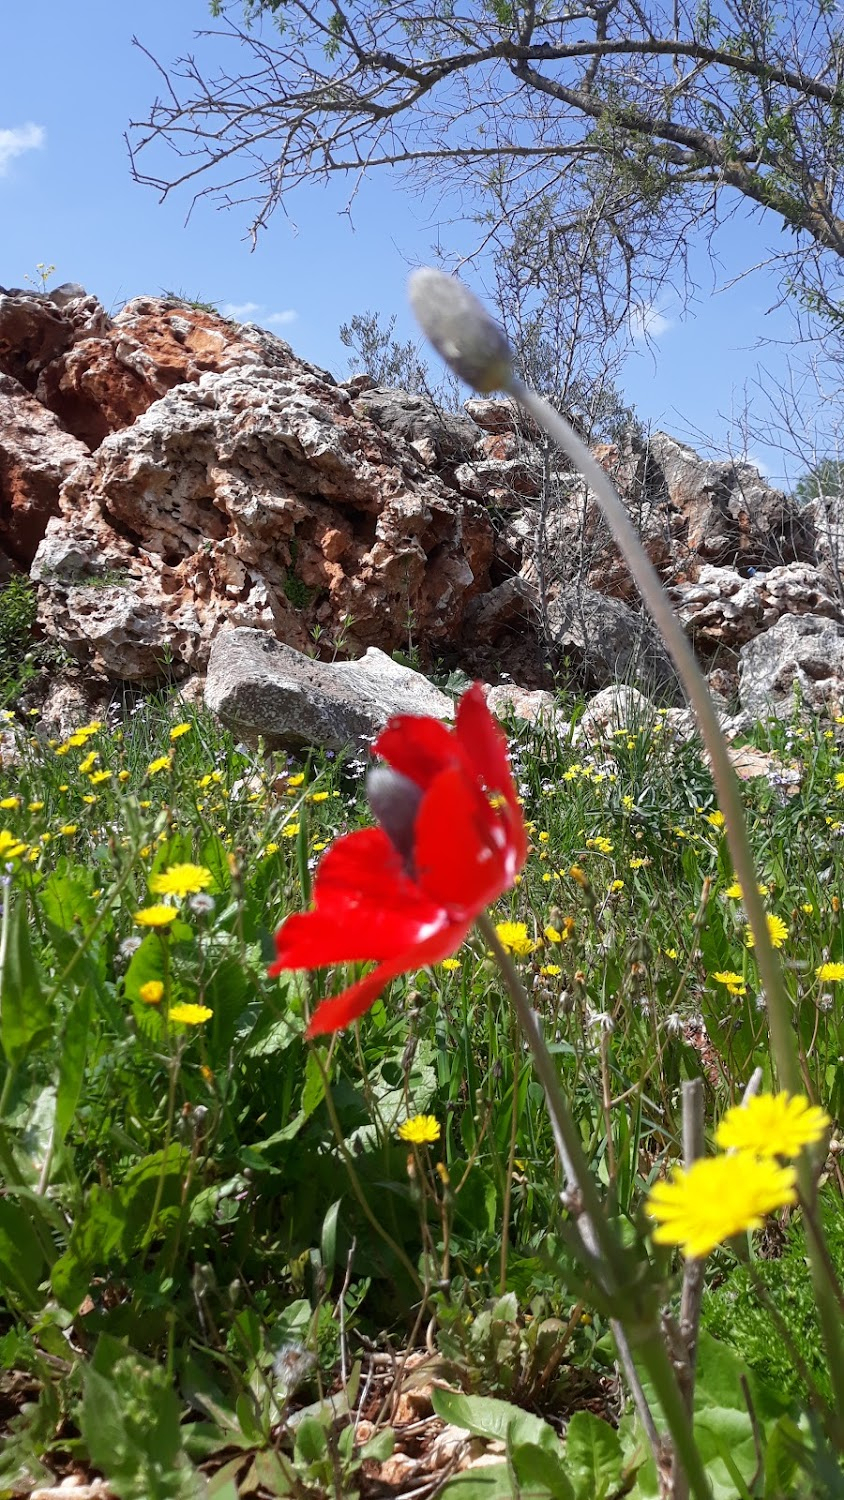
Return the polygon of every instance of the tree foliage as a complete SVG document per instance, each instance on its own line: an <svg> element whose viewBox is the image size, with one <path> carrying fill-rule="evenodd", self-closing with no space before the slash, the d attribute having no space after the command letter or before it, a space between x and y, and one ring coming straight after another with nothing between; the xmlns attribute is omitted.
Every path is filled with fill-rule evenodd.
<svg viewBox="0 0 844 1500"><path fill-rule="evenodd" d="M343 176L353 195L364 174L393 166L474 203L507 185L509 226L542 198L553 204L559 234L578 234L599 201L604 229L602 249L619 289L630 291L632 271L647 281L675 267L690 226L713 230L740 201L774 214L774 251L791 283L836 303L824 284L824 267L844 256L841 172L844 49L839 9L828 0L675 0L375 0L215 0L214 48L232 47L231 65L204 70L202 35L196 53L168 69L166 89L132 131L135 175L166 193L179 184L228 205L250 204L255 234L298 185ZM500 215L485 236L505 224Z"/></svg>
<svg viewBox="0 0 844 1500"><path fill-rule="evenodd" d="M829 496L841 498L844 494L844 460L833 457L827 457L818 462L796 482L793 493L796 500L802 504L823 496Z"/></svg>

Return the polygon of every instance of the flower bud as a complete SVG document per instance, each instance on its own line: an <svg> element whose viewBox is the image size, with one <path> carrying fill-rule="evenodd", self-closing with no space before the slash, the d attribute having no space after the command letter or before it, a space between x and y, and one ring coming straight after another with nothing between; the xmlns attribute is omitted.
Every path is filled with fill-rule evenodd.
<svg viewBox="0 0 844 1500"><path fill-rule="evenodd" d="M488 394L507 385L512 374L513 358L506 335L470 290L454 277L431 268L421 268L411 274L408 284L409 297L413 311L423 331L443 359L459 377L482 394Z"/></svg>

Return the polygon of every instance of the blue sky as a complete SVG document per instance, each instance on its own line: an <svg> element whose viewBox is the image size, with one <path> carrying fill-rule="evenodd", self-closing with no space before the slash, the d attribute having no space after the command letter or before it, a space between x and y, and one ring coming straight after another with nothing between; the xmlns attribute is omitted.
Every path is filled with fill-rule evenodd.
<svg viewBox="0 0 844 1500"><path fill-rule="evenodd" d="M167 62L193 47L193 32L209 23L208 0L146 0L139 6L116 0L42 0L35 13L20 5L5 8L3 22L5 63L0 118L0 285L23 285L39 261L56 265L53 281L78 280L114 311L130 296L170 289L216 303L233 316L251 317L281 333L300 355L343 376L348 357L338 338L339 324L364 308L398 316L397 335L416 335L404 296L408 268L427 261L438 236L448 245L449 228L429 218L436 208L408 191L397 174L377 176L356 198L352 223L343 212L349 186L304 188L291 202L289 220L278 212L253 253L245 236L246 216L201 204L185 224L190 199L185 193L159 205L155 193L132 182L123 135L130 118L143 118L161 82L149 60L132 42L133 32L155 57ZM701 290L686 316L669 298L647 313L653 344L637 342L619 383L645 423L687 438L707 433L715 450L728 451L728 416L742 407L742 391L762 363L782 375L788 350L778 345L759 349L759 338L788 338L788 314L768 311L776 300L776 285L764 272L717 290L764 256L765 237L759 224L746 219L729 223L718 242L721 263L716 279L702 252L692 257ZM755 441L750 448L776 480L788 472L788 460L769 446Z"/></svg>

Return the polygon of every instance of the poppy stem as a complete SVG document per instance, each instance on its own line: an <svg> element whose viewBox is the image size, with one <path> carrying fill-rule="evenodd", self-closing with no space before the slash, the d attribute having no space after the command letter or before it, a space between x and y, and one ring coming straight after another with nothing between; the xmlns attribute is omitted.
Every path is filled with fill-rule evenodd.
<svg viewBox="0 0 844 1500"><path fill-rule="evenodd" d="M688 640L659 577L609 477L567 421L551 405L511 374L504 388L576 465L596 498L641 595L658 628L693 710L707 751L725 825L726 838L752 934L765 1001L771 1045L781 1088L798 1096L804 1089L790 999L785 987L782 969L772 943L757 877L739 785L709 690ZM806 1236L814 1292L825 1343L838 1420L844 1420L844 1345L834 1297L828 1282L820 1240L808 1221ZM796 1166L802 1197L811 1202L814 1187L810 1153L803 1153Z"/></svg>
<svg viewBox="0 0 844 1500"><path fill-rule="evenodd" d="M603 1284L603 1289L611 1296L625 1281L627 1273L623 1253L606 1221L598 1194L582 1148L580 1137L564 1097L555 1065L546 1043L539 1017L531 1004L514 964L499 939L495 926L488 913L481 913L476 925L498 964L514 1007L519 1025L531 1051L534 1068L544 1091L551 1127L566 1183L566 1195L577 1201L576 1219L587 1267ZM665 1443L658 1430L636 1369L627 1335L620 1320L612 1317L611 1327L629 1388L658 1465L664 1461Z"/></svg>

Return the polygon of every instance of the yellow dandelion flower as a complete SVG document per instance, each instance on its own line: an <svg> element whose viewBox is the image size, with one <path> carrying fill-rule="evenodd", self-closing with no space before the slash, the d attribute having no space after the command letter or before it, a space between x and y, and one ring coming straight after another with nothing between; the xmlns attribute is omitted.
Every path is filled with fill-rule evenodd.
<svg viewBox="0 0 844 1500"><path fill-rule="evenodd" d="M824 982L837 982L844 981L844 963L831 962L827 962L816 968L815 972L818 979Z"/></svg>
<svg viewBox="0 0 844 1500"><path fill-rule="evenodd" d="M620 879L616 879L611 885L610 890L616 893L624 889L624 881Z"/></svg>
<svg viewBox="0 0 844 1500"><path fill-rule="evenodd" d="M781 948L789 934L788 926L780 917L774 914L766 914L766 920L771 943L774 948ZM746 945L751 948L755 945L752 932L748 926L746 930Z"/></svg>
<svg viewBox="0 0 844 1500"><path fill-rule="evenodd" d="M0 800L0 808L7 810L15 809L20 806L21 800L22 799L18 796L11 795Z"/></svg>
<svg viewBox="0 0 844 1500"><path fill-rule="evenodd" d="M613 852L613 844L611 840L603 836L599 836L587 840L586 847L597 851L606 854Z"/></svg>
<svg viewBox="0 0 844 1500"><path fill-rule="evenodd" d="M174 741L191 731L192 725L187 722L183 722L170 729L169 736L170 740Z"/></svg>
<svg viewBox="0 0 844 1500"><path fill-rule="evenodd" d="M262 854L266 857L276 854L281 846L276 842L270 841L265 847Z"/></svg>
<svg viewBox="0 0 844 1500"><path fill-rule="evenodd" d="M705 815L706 821L710 823L715 828L719 829L725 827L725 816L720 810L716 810L711 813Z"/></svg>
<svg viewBox="0 0 844 1500"><path fill-rule="evenodd" d="M432 1144L440 1140L441 1128L436 1118L430 1115L415 1115L398 1127L397 1134L401 1140L418 1145Z"/></svg>
<svg viewBox="0 0 844 1500"><path fill-rule="evenodd" d="M716 982L724 985L732 995L742 995L746 994L746 986L743 976L733 971L715 971L711 976Z"/></svg>
<svg viewBox="0 0 844 1500"><path fill-rule="evenodd" d="M164 991L164 986L162 982L157 980L150 980L141 985L138 992L141 999L145 1004L152 1005L156 1005L160 1003L163 997Z"/></svg>
<svg viewBox="0 0 844 1500"><path fill-rule="evenodd" d="M329 846L326 841L319 841L312 844L312 848L313 852L317 853L321 852Z"/></svg>
<svg viewBox="0 0 844 1500"><path fill-rule="evenodd" d="M803 1097L780 1093L755 1095L744 1104L729 1109L718 1126L715 1139L721 1148L753 1152L762 1157L777 1156L796 1157L804 1147L820 1140L831 1123L827 1114Z"/></svg>
<svg viewBox="0 0 844 1500"><path fill-rule="evenodd" d="M1 830L0 835L0 860L6 860L18 857L27 847L19 838L8 830Z"/></svg>
<svg viewBox="0 0 844 1500"><path fill-rule="evenodd" d="M499 941L506 952L519 956L526 956L533 952L538 945L529 937L526 924L519 922L501 922L496 925L496 931Z"/></svg>
<svg viewBox="0 0 844 1500"><path fill-rule="evenodd" d="M91 772L96 763L99 758L99 752L92 751L81 761L78 768L81 775L87 774Z"/></svg>
<svg viewBox="0 0 844 1500"><path fill-rule="evenodd" d="M205 890L214 883L211 871L204 867L189 863L176 864L153 876L149 883L151 893L157 895L171 895L182 898Z"/></svg>
<svg viewBox="0 0 844 1500"><path fill-rule="evenodd" d="M329 798L329 793L326 791L319 791L310 795L309 801L315 804L323 802Z"/></svg>
<svg viewBox="0 0 844 1500"><path fill-rule="evenodd" d="M557 977L562 974L563 970L559 965L553 964L544 965L540 970L540 974L545 977Z"/></svg>
<svg viewBox="0 0 844 1500"><path fill-rule="evenodd" d="M124 783L130 779L130 771L123 769L118 774L118 780L122 783Z"/></svg>
<svg viewBox="0 0 844 1500"><path fill-rule="evenodd" d="M293 823L289 823L281 830L282 838L289 839L295 838L300 832L300 824L295 822Z"/></svg>
<svg viewBox="0 0 844 1500"><path fill-rule="evenodd" d="M838 772L835 777L835 785L837 789L844 789L844 772Z"/></svg>
<svg viewBox="0 0 844 1500"><path fill-rule="evenodd" d="M808 915L812 915L814 912L814 905L809 902L802 904L800 909L804 914Z"/></svg>
<svg viewBox="0 0 844 1500"><path fill-rule="evenodd" d="M74 823L68 823L60 827L58 831L61 835L69 836L75 835L78 830L78 825Z"/></svg>
<svg viewBox="0 0 844 1500"><path fill-rule="evenodd" d="M169 1020L178 1024L193 1026L201 1024L212 1017L213 1011L206 1006L192 1003L179 1003L170 1007L168 1015Z"/></svg>
<svg viewBox="0 0 844 1500"><path fill-rule="evenodd" d="M455 972L461 968L461 961L453 957L442 960L441 967L448 972Z"/></svg>
<svg viewBox="0 0 844 1500"><path fill-rule="evenodd" d="M305 783L305 774L301 772L289 777L288 778L287 784L289 788L297 788Z"/></svg>
<svg viewBox="0 0 844 1500"><path fill-rule="evenodd" d="M651 862L650 857L631 857L629 861L629 867L632 871L649 866Z"/></svg>
<svg viewBox="0 0 844 1500"><path fill-rule="evenodd" d="M541 831L538 836L538 841L541 843L547 843L550 838L550 834L546 831Z"/></svg>
<svg viewBox="0 0 844 1500"><path fill-rule="evenodd" d="M647 1201L648 1211L658 1224L652 1235L655 1243L679 1245L688 1258L704 1258L721 1242L745 1231L760 1228L768 1213L797 1201L795 1168L781 1166L772 1158L760 1158L751 1152L741 1151L733 1154L700 1159L688 1169L677 1168L669 1181L658 1182L652 1189Z"/></svg>
<svg viewBox="0 0 844 1500"><path fill-rule="evenodd" d="M102 784L108 781L112 778L112 771L107 769L103 769L92 774L89 779L92 786Z"/></svg>
<svg viewBox="0 0 844 1500"><path fill-rule="evenodd" d="M134 912L134 921L143 926L158 928L163 928L175 921L178 915L178 911L175 907L162 904L157 904Z"/></svg>
<svg viewBox="0 0 844 1500"><path fill-rule="evenodd" d="M589 886L588 878L582 868L578 864L573 864L568 871L568 876L585 889Z"/></svg>
<svg viewBox="0 0 844 1500"><path fill-rule="evenodd" d="M42 801L33 801L28 804L28 812L34 813L43 810L45 803Z"/></svg>
<svg viewBox="0 0 844 1500"><path fill-rule="evenodd" d="M171 760L169 755L163 755L152 761L148 766L147 771L149 775L154 775L165 770L171 769Z"/></svg>

